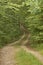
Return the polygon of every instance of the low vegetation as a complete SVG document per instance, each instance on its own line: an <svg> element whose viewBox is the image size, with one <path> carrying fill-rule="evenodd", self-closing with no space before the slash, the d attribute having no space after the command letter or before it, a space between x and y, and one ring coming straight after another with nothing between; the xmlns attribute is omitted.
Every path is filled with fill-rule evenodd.
<svg viewBox="0 0 43 65"><path fill-rule="evenodd" d="M35 45L31 45L30 47L36 51L38 51L42 56L43 54L43 44L39 44Z"/></svg>
<svg viewBox="0 0 43 65"><path fill-rule="evenodd" d="M40 61L34 57L31 53L28 53L22 49L21 50L17 52L15 57L16 63L18 65L42 65Z"/></svg>
<svg viewBox="0 0 43 65"><path fill-rule="evenodd" d="M42 5L43 1L42 0L40 1L41 0L37 1L33 0L35 1L27 0L16 0L18 1L14 0L8 0L10 1L6 0L0 0L0 47L9 43L14 42L14 41L19 39L22 34L26 33L30 34L30 39L29 37L30 42L29 43L34 45L38 44L42 44L41 43L43 44L43 4Z"/></svg>

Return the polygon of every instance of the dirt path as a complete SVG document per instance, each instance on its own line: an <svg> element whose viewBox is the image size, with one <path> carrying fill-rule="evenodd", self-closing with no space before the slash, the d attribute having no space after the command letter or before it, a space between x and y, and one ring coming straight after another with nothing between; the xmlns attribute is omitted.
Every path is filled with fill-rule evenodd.
<svg viewBox="0 0 43 65"><path fill-rule="evenodd" d="M0 65L17 65L17 64L14 58L17 51L18 52L20 49L10 45L11 46L7 46L1 49L1 61Z"/></svg>
<svg viewBox="0 0 43 65"><path fill-rule="evenodd" d="M22 46L22 47L26 52L30 53L36 57L40 62L42 62L43 65L43 58L42 54L41 56L39 52L35 51L34 51L30 49L25 46Z"/></svg>
<svg viewBox="0 0 43 65"><path fill-rule="evenodd" d="M18 48L14 48L14 46L13 45L20 42L25 36L25 33L19 40L15 42L4 47L0 50L0 65L16 65L14 58L14 56L15 54L17 50L18 52Z"/></svg>
<svg viewBox="0 0 43 65"><path fill-rule="evenodd" d="M21 42L21 40L23 40L24 39L26 35L24 33L21 38L15 42L14 42L8 45L12 45L11 46Z"/></svg>
<svg viewBox="0 0 43 65"><path fill-rule="evenodd" d="M17 43L19 43L23 45L21 46L26 52L33 54L39 60L43 63L43 56L41 56L40 53L27 48L26 46L24 46L30 40L28 39L29 38L29 35L28 36L27 35L25 36L24 34L21 38L21 39L7 46L6 46L5 47L1 49L1 55L0 56L1 56L1 61L0 61L1 62L0 65L16 65L15 60L14 60L14 56L16 51L18 51L18 48L14 48L14 46L13 45ZM26 37L26 40L24 40L24 37ZM27 37L26 36L27 36Z"/></svg>
<svg viewBox="0 0 43 65"><path fill-rule="evenodd" d="M1 61L2 59L1 64L2 65L15 65L14 58L14 47L11 46L8 46L4 47L1 51Z"/></svg>

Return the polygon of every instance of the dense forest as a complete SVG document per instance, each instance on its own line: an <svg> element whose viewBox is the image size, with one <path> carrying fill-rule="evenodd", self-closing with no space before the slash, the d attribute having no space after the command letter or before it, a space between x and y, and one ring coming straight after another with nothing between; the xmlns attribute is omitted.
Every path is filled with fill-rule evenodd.
<svg viewBox="0 0 43 65"><path fill-rule="evenodd" d="M15 42L16 40L20 39L21 36L25 33L25 34L29 34L30 35L29 40L30 42L29 43L30 45L43 44L43 0L0 0L0 47L1 47L9 43Z"/></svg>

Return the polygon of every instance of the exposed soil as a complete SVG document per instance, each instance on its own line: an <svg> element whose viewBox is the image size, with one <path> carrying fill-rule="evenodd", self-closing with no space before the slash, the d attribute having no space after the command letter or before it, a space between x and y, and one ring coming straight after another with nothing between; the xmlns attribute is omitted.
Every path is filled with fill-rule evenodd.
<svg viewBox="0 0 43 65"><path fill-rule="evenodd" d="M34 55L37 59L43 63L43 58L42 54L41 56L39 52L32 50L31 49L26 47L27 46L23 46L29 41L29 35L26 35L27 37L25 41L24 39L25 35L24 35L23 35L20 40L17 41L9 45L4 47L1 49L0 50L0 65L17 65L15 59L14 61L14 56L17 50L18 52L19 48L15 48L13 45L17 43L23 44L21 46L25 51Z"/></svg>

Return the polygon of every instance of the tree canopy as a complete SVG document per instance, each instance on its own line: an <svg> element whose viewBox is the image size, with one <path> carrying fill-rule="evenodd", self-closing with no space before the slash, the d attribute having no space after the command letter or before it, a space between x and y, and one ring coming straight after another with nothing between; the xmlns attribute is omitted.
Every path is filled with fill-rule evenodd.
<svg viewBox="0 0 43 65"><path fill-rule="evenodd" d="M0 0L0 46L10 43L10 42L14 42L15 40L18 40L22 34L24 34L24 32L27 32L25 31L26 29L29 33L30 34L30 38L29 38L30 39L30 44L39 44L39 43L43 43L43 0ZM23 28L20 27L23 26ZM23 29L23 28L25 28ZM25 30L24 29L25 29ZM24 30L24 31L23 31Z"/></svg>

